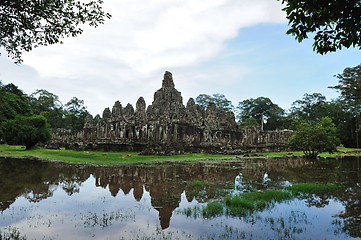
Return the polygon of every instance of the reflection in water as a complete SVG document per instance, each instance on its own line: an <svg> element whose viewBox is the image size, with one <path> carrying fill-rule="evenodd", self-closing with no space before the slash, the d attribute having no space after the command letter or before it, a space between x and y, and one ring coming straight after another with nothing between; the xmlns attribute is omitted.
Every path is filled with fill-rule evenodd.
<svg viewBox="0 0 361 240"><path fill-rule="evenodd" d="M269 177L267 172L265 172L263 178L263 185L269 185L267 184L272 181L271 180Z"/></svg>
<svg viewBox="0 0 361 240"><path fill-rule="evenodd" d="M193 181L201 181L211 184L214 188L227 189L235 188L236 190L253 189L278 188L283 186L288 182L292 183L301 182L319 182L323 183L340 182L348 187L346 192L341 196L333 196L344 205L344 211L339 216L352 222L359 223L361 214L360 191L361 174L360 169L360 159L340 159L336 161L329 159L316 162L311 162L303 159L289 158L290 159L242 160L234 162L215 164L200 163L192 165L188 164L180 164L169 166L131 166L109 167L81 166L28 160L0 159L0 211L3 213L11 207L21 197L33 203L39 203L45 200L62 201L63 197L59 197L58 189L62 189L69 197L79 196L81 191L89 191L88 199L92 197L97 210L101 209L106 205L105 196L102 203L97 199L88 183L90 179L97 189L107 189L114 199L121 197L116 204L125 204L120 201L129 201L125 196L133 195L135 202L141 203L149 197L152 208L158 212L159 223L162 229L169 228L174 210L179 207L183 197L190 204L206 202L213 197L207 189L202 190L204 195L196 195L190 185ZM103 212L103 216L99 217L91 211L92 207L81 207L90 214L82 213L82 219L91 226L97 223L107 224L120 219L124 221L135 221L135 217L130 217L119 209ZM315 198L310 197L306 200L307 206L320 208L330 205L330 196ZM141 219L143 224L147 224L146 219ZM67 206L74 209L80 206ZM361 234L357 234L352 237L361 237ZM8 225L0 225L0 229Z"/></svg>

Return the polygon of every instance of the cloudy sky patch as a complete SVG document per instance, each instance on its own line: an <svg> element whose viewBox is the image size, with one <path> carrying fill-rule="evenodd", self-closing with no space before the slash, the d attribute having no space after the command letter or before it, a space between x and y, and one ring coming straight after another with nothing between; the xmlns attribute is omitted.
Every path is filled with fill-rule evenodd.
<svg viewBox="0 0 361 240"><path fill-rule="evenodd" d="M111 107L116 100L120 100L123 106L129 102L134 105L139 96L143 96L148 104L152 102L154 92L161 87L161 81L165 70L172 71L176 88L182 92L185 104L189 97L195 97L201 93L223 93L236 105L240 101L250 97L258 97L265 94L282 107L289 107L292 102L301 96L303 91L324 91L327 87L324 82L314 86L293 88L300 85L291 83L285 91L286 75L301 75L296 70L303 61L304 65L315 63L317 56L312 50L311 43L299 44L291 37L286 35L287 23L280 1L273 0L207 0L201 1L185 0L104 0L104 9L111 14L112 18L102 25L95 29L86 26L82 35L78 37L65 39L63 44L41 47L23 55L24 63L19 66L15 65L3 54L0 58L0 78L5 83L12 82L29 94L37 89L45 89L59 96L64 104L74 96L84 100L88 109L93 115L100 114L105 107ZM340 70L348 64L358 65L359 51L351 51L345 54L348 60L339 65ZM326 73L330 69L323 69L320 74L334 75L339 72ZM315 74L313 70L308 75Z"/></svg>

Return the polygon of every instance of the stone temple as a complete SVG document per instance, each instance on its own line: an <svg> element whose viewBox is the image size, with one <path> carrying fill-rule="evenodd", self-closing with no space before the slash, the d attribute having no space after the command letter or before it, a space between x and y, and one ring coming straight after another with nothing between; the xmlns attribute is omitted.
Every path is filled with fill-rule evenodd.
<svg viewBox="0 0 361 240"><path fill-rule="evenodd" d="M165 72L161 88L155 92L152 104L147 107L142 96L137 100L135 110L129 102L124 108L118 100L112 108L105 108L101 119L94 125L92 116L88 116L83 129L76 131L61 129L53 129L52 138L48 143L48 147L65 147L69 149L84 150L119 151L138 151L146 155L167 155L180 154L184 152L201 152L231 154L239 154L247 152L260 150L265 151L270 150L275 151L284 149L284 144L293 133L293 131L287 130L263 131L257 126L242 129L236 124L234 113L218 111L214 103L210 103L205 110L195 103L194 99L190 98L184 107L182 95L175 87L171 72Z"/></svg>

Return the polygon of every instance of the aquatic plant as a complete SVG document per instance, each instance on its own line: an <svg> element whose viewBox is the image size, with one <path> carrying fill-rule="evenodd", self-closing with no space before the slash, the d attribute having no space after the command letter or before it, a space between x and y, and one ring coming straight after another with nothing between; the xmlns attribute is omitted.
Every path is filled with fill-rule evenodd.
<svg viewBox="0 0 361 240"><path fill-rule="evenodd" d="M301 184L289 185L291 186L286 186L285 189L291 191L292 193L293 194L297 196L297 195L304 194L304 195L311 194L321 195L329 193L333 193L333 192L341 190L345 188L343 185L330 183L326 184L314 183L299 183Z"/></svg>
<svg viewBox="0 0 361 240"><path fill-rule="evenodd" d="M225 197L224 200L225 205L227 214L234 215L232 216L245 215L251 213L256 210L262 210L266 208L272 207L276 202L281 202L292 198L292 194L290 192L279 190L267 190L262 192L256 191L258 192L247 192L230 196L230 195Z"/></svg>
<svg viewBox="0 0 361 240"><path fill-rule="evenodd" d="M211 183L204 181L197 180L193 182L188 184L189 187L192 187L203 188L207 186L211 185Z"/></svg>
<svg viewBox="0 0 361 240"><path fill-rule="evenodd" d="M221 202L213 201L212 201L207 203L206 207L202 208L202 215L204 218L208 218L218 216L223 214L223 205Z"/></svg>

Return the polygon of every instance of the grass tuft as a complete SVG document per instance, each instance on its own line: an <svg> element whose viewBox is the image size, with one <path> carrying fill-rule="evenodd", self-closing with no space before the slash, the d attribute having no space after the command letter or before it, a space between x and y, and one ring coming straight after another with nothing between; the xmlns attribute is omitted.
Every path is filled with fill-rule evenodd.
<svg viewBox="0 0 361 240"><path fill-rule="evenodd" d="M193 182L188 184L189 187L199 188L203 188L207 186L211 185L211 183L203 181L201 181L197 180Z"/></svg>
<svg viewBox="0 0 361 240"><path fill-rule="evenodd" d="M223 205L221 202L213 201L212 201L207 203L206 207L202 208L202 216L205 218L209 218L221 215L223 214Z"/></svg>
<svg viewBox="0 0 361 240"><path fill-rule="evenodd" d="M331 193L344 189L344 186L339 184L330 184L332 183L326 184L319 184L307 183L303 183L301 184L297 184L290 186L285 187L285 189L290 191L295 195L305 194L305 195L309 194L313 194L320 195Z"/></svg>

